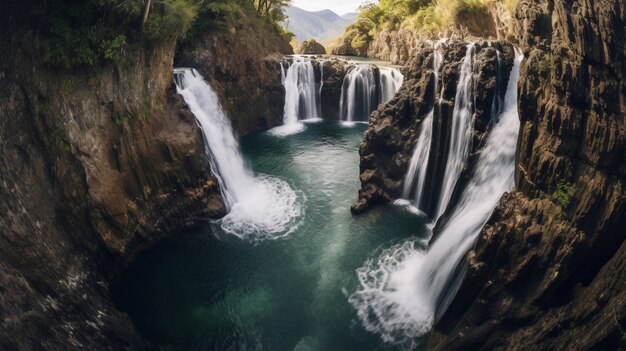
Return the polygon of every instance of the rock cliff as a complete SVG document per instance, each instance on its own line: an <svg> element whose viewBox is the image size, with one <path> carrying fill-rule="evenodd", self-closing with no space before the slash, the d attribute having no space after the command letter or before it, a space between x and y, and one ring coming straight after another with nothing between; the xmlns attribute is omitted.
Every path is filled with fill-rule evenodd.
<svg viewBox="0 0 626 351"><path fill-rule="evenodd" d="M2 51L0 62L0 170L0 283L2 294L0 301L0 348L4 350L31 350L114 349L140 348L143 342L135 333L128 317L115 309L110 297L109 286L125 263L137 253L177 228L188 227L201 220L222 216L225 210L217 183L211 174L195 119L175 91L172 84L173 40L133 47L123 64L106 66L97 71L51 72L36 63L38 39L26 33L3 34L0 40ZM24 41L33 45L18 45Z"/></svg>
<svg viewBox="0 0 626 351"><path fill-rule="evenodd" d="M370 124L360 149L361 160L360 169L361 188L359 192L359 201L352 207L353 213L359 213L371 206L384 201L391 201L399 197L403 180L417 140L417 136L423 120L433 107L437 109L434 120L433 137L433 146L431 150L431 159L438 161L430 168L432 183L426 187L431 192L425 197L425 203L434 203L428 199L436 195L442 177L440 173L445 170L447 147L450 137L450 123L452 117L460 67L466 52L467 42L453 41L438 48L443 60L439 76L440 91L434 92L433 55L435 43L423 42L414 53L414 57L407 65L403 87L389 103L380 106L370 117ZM469 167L464 171L460 184L464 183L477 158L477 153L483 145L489 130L493 100L496 93L504 94L505 89L496 89L497 85L506 86L513 61L513 48L511 44L482 42L475 44L474 67L473 77L475 126ZM497 48L502 52L502 77L507 77L498 81L496 73L498 69ZM437 107L434 99L440 100Z"/></svg>
<svg viewBox="0 0 626 351"><path fill-rule="evenodd" d="M216 91L222 104L231 120L233 127L238 133L243 134L260 129L268 129L282 123L285 92L281 82L280 69L281 56L275 53L294 54L290 45L277 36L259 32L256 28L244 27L235 31L216 35L207 34L182 45L178 48L175 60L176 67L191 67L197 69Z"/></svg>
<svg viewBox="0 0 626 351"><path fill-rule="evenodd" d="M476 247L469 255L469 268L467 277L457 297L439 326L440 331L431 344L435 349L520 349L614 350L625 346L626 310L626 195L622 186L626 181L626 3L618 0L573 0L554 2L523 0L518 6L516 18L518 39L526 54L521 76L519 106L521 125L518 148L515 192L504 197L481 234Z"/></svg>
<svg viewBox="0 0 626 351"><path fill-rule="evenodd" d="M468 255L468 272L456 298L440 321L428 347L439 350L471 349L544 350L612 350L625 347L626 311L626 230L626 193L623 187L626 177L626 3L616 0L573 0L559 1L521 0L512 21L500 18L494 22L497 35L514 41L525 53L519 85L519 111L521 122L518 142L515 191L504 196L480 235L476 246ZM373 114L361 151L361 191L354 209L358 212L379 201L389 201L397 196L420 122L432 100L431 63L420 39L413 34L380 33L370 48L378 57L401 61L412 55L405 85L396 98ZM503 10L501 4L489 11L495 16ZM443 80L456 81L454 76L444 75Z"/></svg>

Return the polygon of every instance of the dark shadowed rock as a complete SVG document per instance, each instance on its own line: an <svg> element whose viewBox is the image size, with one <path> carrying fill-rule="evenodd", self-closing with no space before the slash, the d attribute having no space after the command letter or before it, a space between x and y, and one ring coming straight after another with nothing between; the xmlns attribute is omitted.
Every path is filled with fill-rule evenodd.
<svg viewBox="0 0 626 351"><path fill-rule="evenodd" d="M516 191L502 199L468 257L468 274L456 298L439 324L430 346L434 349L573 350L617 350L625 347L626 313L626 196L623 186L626 180L626 2L614 0L566 0L547 4L538 0L520 1L517 12L517 39L524 48L525 60L521 69L519 107L521 122L517 156Z"/></svg>
<svg viewBox="0 0 626 351"><path fill-rule="evenodd" d="M443 58L439 80L440 91L434 92L433 55L433 44L424 42L415 55L405 68L405 76L403 86L392 100L378 108L370 117L370 125L360 150L361 160L361 188L358 201L352 208L353 213L359 213L377 203L391 201L398 198L402 189L402 183L415 147L417 137L422 121L433 108L436 99L441 98L434 122L431 159L436 161L429 168L429 177L428 193L424 197L424 203L436 205L432 199L436 196L445 167L450 128L461 61L465 55L467 43L454 41L438 48ZM473 80L475 93L474 110L474 120L478 127L474 130L472 152L469 164L463 173L458 188L466 182L477 159L478 151L483 145L489 130L493 100L497 90L496 85L506 85L513 61L513 49L510 44L503 42L482 42L475 45L474 68ZM497 61L496 48L501 51L503 73L500 80L496 79ZM424 208L428 212L434 211L434 207Z"/></svg>
<svg viewBox="0 0 626 351"><path fill-rule="evenodd" d="M175 59L175 65L179 67L191 67L197 69L216 91L234 129L241 135L255 130L272 128L282 122L285 91L281 81L280 68L281 54L293 54L292 47L281 38L264 32L260 33L251 28L244 27L238 31L217 36L208 35L196 39L179 47Z"/></svg>
<svg viewBox="0 0 626 351"><path fill-rule="evenodd" d="M224 216L225 210L218 183L211 174L201 135L193 116L173 87L172 70L174 44L171 40L152 45L150 49L134 47L126 64L105 66L98 72L49 72L31 59L36 57L31 46L7 46L6 36L0 36L0 47L7 48L0 56L0 114L9 117L0 119L0 173L0 291L0 350L67 350L142 349L144 345L127 316L116 309L111 299L110 286L126 263L136 254L177 229L189 227L202 220ZM36 43L36 39L22 33L24 42Z"/></svg>

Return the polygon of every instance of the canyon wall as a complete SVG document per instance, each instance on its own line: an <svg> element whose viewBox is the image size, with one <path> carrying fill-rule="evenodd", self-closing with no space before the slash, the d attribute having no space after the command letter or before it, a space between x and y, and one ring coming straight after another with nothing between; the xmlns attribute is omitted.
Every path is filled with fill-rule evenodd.
<svg viewBox="0 0 626 351"><path fill-rule="evenodd" d="M526 55L521 75L519 106L521 125L517 156L516 191L503 197L468 258L469 266L467 277L454 302L439 325L439 332L431 342L434 349L585 349L614 350L624 346L626 322L626 196L623 186L626 181L626 3L619 0L590 1L586 0L550 1L522 0L517 9L518 40Z"/></svg>
<svg viewBox="0 0 626 351"><path fill-rule="evenodd" d="M434 349L602 349L611 350L623 347L626 324L626 230L626 194L624 189L626 171L626 3L616 0L575 0L559 1L521 0L511 21L501 18L502 4L489 10L494 16L497 35L515 42L525 53L519 86L519 111L521 122L517 153L516 190L504 196L480 235L476 246L468 255L468 272L455 300L440 321L428 347ZM381 33L370 47L371 54L381 58L402 61L409 57L407 81L397 97L374 113L361 150L361 190L354 211L359 212L376 203L397 198L421 119L432 102L429 53L416 34ZM455 76L446 76L444 66L443 79L455 80Z"/></svg>
<svg viewBox="0 0 626 351"><path fill-rule="evenodd" d="M397 199L400 195L405 174L413 153L422 121L433 108L437 109L433 126L433 146L431 150L431 159L435 161L428 171L433 173L428 177L435 182L426 188L434 190L427 196L436 197L435 191L441 184L442 173L445 169L455 98L460 71L460 67L467 50L467 43L454 41L435 49L442 54L442 63L439 76L439 92L434 91L436 75L433 73L434 43L423 42L407 65L405 71L405 78L403 86L391 101L379 107L370 117L370 125L365 135L365 139L360 148L361 161L360 168L361 187L358 201L352 208L353 213L359 213L376 204ZM475 118L469 166L463 172L459 188L467 179L477 158L477 153L483 146L489 131L492 112L492 103L497 90L503 98L506 89L496 89L496 84L506 88L508 76L513 64L514 53L512 45L504 42L483 42L474 45L475 49L473 78L475 82L473 88ZM497 50L501 51L502 79L497 80L498 62Z"/></svg>
<svg viewBox="0 0 626 351"><path fill-rule="evenodd" d="M268 129L282 123L285 91L281 81L280 68L282 57L276 53L293 54L293 50L289 44L277 36L262 32L258 28L244 27L217 35L207 34L183 44L178 48L175 61L176 67L189 67L197 69L216 91L224 108L231 120L233 128L241 135L259 129Z"/></svg>
<svg viewBox="0 0 626 351"><path fill-rule="evenodd" d="M203 219L219 217L225 212L217 182L212 176L204 151L204 146L193 116L172 87L173 39L129 48L124 64L110 64L97 70L50 72L36 61L38 38L22 33L5 33L1 36L0 99L0 165L0 281L2 286L0 336L0 347L4 350L28 350L113 349L140 348L143 342L136 334L128 317L114 308L108 287L124 265L136 253L177 228L188 227Z"/></svg>

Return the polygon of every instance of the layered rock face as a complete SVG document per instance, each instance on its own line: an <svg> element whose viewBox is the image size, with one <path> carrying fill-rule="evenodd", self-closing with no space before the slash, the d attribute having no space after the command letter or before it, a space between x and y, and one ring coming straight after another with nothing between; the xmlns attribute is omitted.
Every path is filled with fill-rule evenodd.
<svg viewBox="0 0 626 351"><path fill-rule="evenodd" d="M497 40L511 40L515 37L514 21L509 11L501 1L495 1L490 3L485 11L460 11L457 15L453 26L438 36L453 41L472 41L488 39ZM422 33L408 25L397 30L382 30L374 34L373 39L367 49L367 56L374 57L400 65L407 63L415 53L430 36Z"/></svg>
<svg viewBox="0 0 626 351"><path fill-rule="evenodd" d="M125 64L104 66L97 72L49 72L32 59L37 57L37 39L26 34L8 31L0 37L0 183L0 350L60 350L137 349L143 346L128 317L115 309L110 297L109 286L125 263L136 253L177 228L184 228L204 219L220 217L225 210L216 180L212 177L201 137L193 116L173 89L172 74L174 42L168 41L128 48Z"/></svg>
<svg viewBox="0 0 626 351"><path fill-rule="evenodd" d="M519 349L614 350L624 346L626 323L626 195L624 187L626 180L626 4L619 0L545 2L536 0L520 1L517 12L517 32L526 56L520 81L519 109L521 122L515 192L504 197L481 234L476 247L469 255L468 275L454 302L439 325L439 332L430 344L436 349Z"/></svg>
<svg viewBox="0 0 626 351"><path fill-rule="evenodd" d="M461 64L467 50L467 43L455 41L441 46L437 50L443 56L439 76L439 91L435 91L435 75L433 71L434 43L423 42L405 70L405 78L403 86L393 99L370 115L370 126L365 135L365 140L360 149L361 160L360 169L361 187L358 202L352 207L353 213L359 213L378 203L391 201L399 197L409 162L413 154L422 122L429 112L435 108L433 124L433 140L431 146L429 173L430 184L426 187L430 191L425 197L425 203L437 204L430 200L436 197L445 169L450 138L450 129ZM462 174L457 188L461 189L466 182L489 131L494 98L497 91L502 98L506 89L498 89L496 86L505 87L508 82L508 73L512 69L514 53L512 45L505 43L494 43L482 42L474 44L475 50L473 61L473 102L474 124L469 165ZM501 75L502 79L498 80L498 49L501 53Z"/></svg>
<svg viewBox="0 0 626 351"><path fill-rule="evenodd" d="M285 92L281 80L280 67L283 58L275 53L294 54L290 45L279 37L265 33L261 33L253 28L244 27L236 31L215 36L208 35L178 47L175 62L176 67L191 67L197 69L215 90L235 129L240 135L259 129L268 129L282 123Z"/></svg>

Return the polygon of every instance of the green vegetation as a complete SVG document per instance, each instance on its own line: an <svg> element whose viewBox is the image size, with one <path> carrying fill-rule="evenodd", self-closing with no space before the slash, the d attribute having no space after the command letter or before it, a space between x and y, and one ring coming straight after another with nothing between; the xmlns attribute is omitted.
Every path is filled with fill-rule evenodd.
<svg viewBox="0 0 626 351"><path fill-rule="evenodd" d="M216 32L228 30L239 25L252 23L258 27L284 37L289 40L292 34L284 30L280 25L285 18L284 8L291 0L88 0L59 0L53 1L25 0L21 2L11 2L4 5L1 18L6 25L4 30L28 32L35 34L35 47L44 65L51 69L94 69L108 62L125 63L124 59L132 48L138 48L137 43L142 43L183 38L189 33L196 35L208 32Z"/></svg>
<svg viewBox="0 0 626 351"><path fill-rule="evenodd" d="M294 35L282 27L282 22L286 19L285 8L292 0L245 0L215 0L207 1L205 0L199 8L198 15L188 34L188 38L193 38L203 33L212 32L222 32L233 31L243 27L259 28L266 32L275 34L283 38L288 42L292 39Z"/></svg>
<svg viewBox="0 0 626 351"><path fill-rule="evenodd" d="M550 63L545 53L541 53L534 56L530 63L531 69L539 76L543 77L547 77L550 73L551 68Z"/></svg>
<svg viewBox="0 0 626 351"><path fill-rule="evenodd" d="M617 182L613 184L612 188L613 192L614 195L618 197L622 194L622 184L620 180L617 181Z"/></svg>
<svg viewBox="0 0 626 351"><path fill-rule="evenodd" d="M500 0L380 0L379 4L367 3L360 7L357 21L346 29L344 37L351 38L353 48L358 49L368 46L377 32L384 30L393 31L402 28L413 28L427 35L435 35L455 24L459 15L487 13L488 5ZM519 0L504 0L505 7L513 14Z"/></svg>
<svg viewBox="0 0 626 351"><path fill-rule="evenodd" d="M563 209L566 209L569 205L574 196L578 189L578 185L574 183L570 183L563 181L559 181L557 184L557 189L552 195L553 201Z"/></svg>

